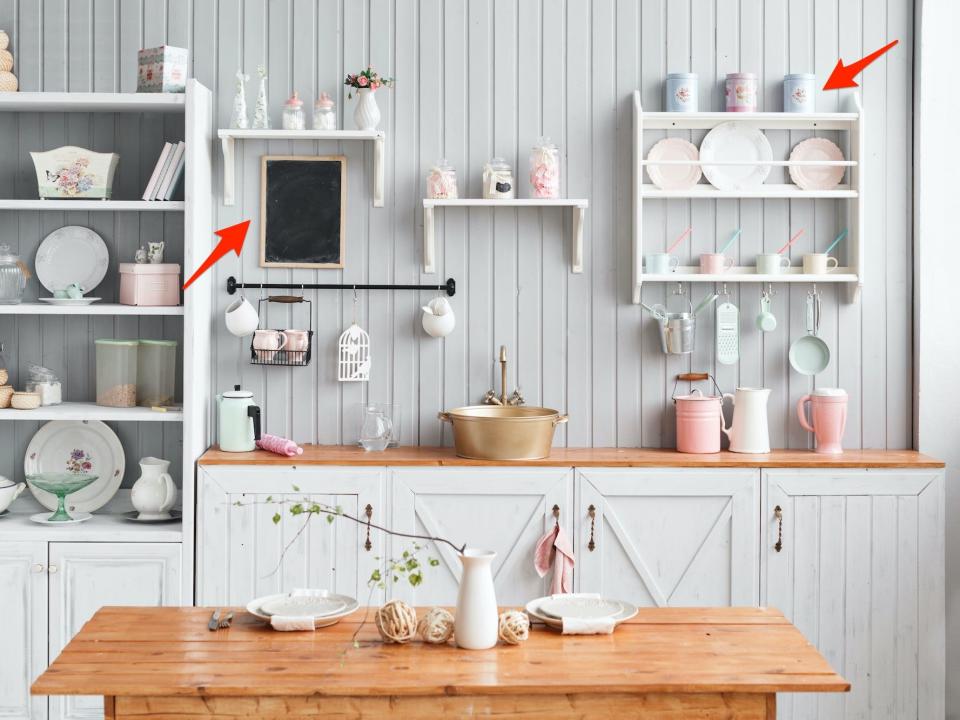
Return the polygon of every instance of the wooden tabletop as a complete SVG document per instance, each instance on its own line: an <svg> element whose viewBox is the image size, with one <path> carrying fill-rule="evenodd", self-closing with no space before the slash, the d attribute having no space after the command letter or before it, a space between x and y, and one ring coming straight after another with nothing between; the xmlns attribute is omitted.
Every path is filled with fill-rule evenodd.
<svg viewBox="0 0 960 720"><path fill-rule="evenodd" d="M722 693L845 692L851 687L777 610L760 608L683 609L646 609L608 636L565 636L537 626L526 643L477 652L414 642L403 646L364 642L356 649L350 642L363 614L361 610L332 627L313 632L275 632L240 610L230 630L207 631L210 608L104 608L97 612L33 686L34 695L174 696L345 696L554 695L558 693ZM378 638L372 621L360 633L361 642Z"/></svg>
<svg viewBox="0 0 960 720"><path fill-rule="evenodd" d="M357 446L330 446L304 445L304 454L293 458L283 457L260 450L243 453L224 452L214 446L199 459L199 465L266 465L287 466L326 465L381 466L502 466L549 467L674 467L697 468L812 468L831 469L854 468L943 468L943 462L911 450L849 450L840 455L824 455L805 450L775 450L768 454L747 454L724 452L706 455L684 454L671 449L609 448L554 448L549 458L526 461L492 461L474 460L457 457L452 447L399 447L380 452L365 452Z"/></svg>

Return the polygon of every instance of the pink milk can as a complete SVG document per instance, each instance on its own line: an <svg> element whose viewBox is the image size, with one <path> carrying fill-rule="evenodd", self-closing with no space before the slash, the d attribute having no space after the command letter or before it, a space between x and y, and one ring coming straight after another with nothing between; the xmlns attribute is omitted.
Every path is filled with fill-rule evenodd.
<svg viewBox="0 0 960 720"><path fill-rule="evenodd" d="M721 431L723 423L721 394L718 387L716 396L705 396L699 389L695 389L688 395L676 396L676 382L673 397L676 408L676 448L678 452L700 454L719 453L721 448ZM681 380L690 381L713 379L706 373L685 373L677 376L677 383Z"/></svg>
<svg viewBox="0 0 960 720"><path fill-rule="evenodd" d="M802 427L815 434L816 444L815 453L838 454L843 453L842 442L847 416L848 395L844 390L836 388L819 388L809 395L801 397L797 405L798 418ZM810 402L810 422L807 421L806 403Z"/></svg>

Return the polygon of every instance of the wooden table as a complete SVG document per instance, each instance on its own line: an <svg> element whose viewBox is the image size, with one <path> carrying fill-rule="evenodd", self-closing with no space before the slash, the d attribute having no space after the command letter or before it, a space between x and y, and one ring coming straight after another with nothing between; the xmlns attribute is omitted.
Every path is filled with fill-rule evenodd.
<svg viewBox="0 0 960 720"><path fill-rule="evenodd" d="M210 608L103 608L90 620L31 689L35 695L104 695L106 720L162 720L317 717L422 720L444 717L491 716L529 720L654 718L658 720L774 719L777 692L844 692L850 687L778 610L751 608L689 609L646 609L610 636L564 636L537 626L525 644L475 652L415 643L403 646L368 643L355 650L349 642L363 615L361 610L335 626L312 633L273 631L241 611L229 630L207 631ZM375 640L376 630L370 623L361 631L360 640Z"/></svg>

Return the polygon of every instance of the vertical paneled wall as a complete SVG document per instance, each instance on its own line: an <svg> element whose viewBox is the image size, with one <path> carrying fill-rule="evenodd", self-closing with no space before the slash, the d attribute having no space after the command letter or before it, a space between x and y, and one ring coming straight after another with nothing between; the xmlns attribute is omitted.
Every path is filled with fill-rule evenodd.
<svg viewBox="0 0 960 720"><path fill-rule="evenodd" d="M247 106L253 111L257 65L267 66L272 122L278 126L282 101L295 89L310 105L321 90L337 97L342 126L352 128L352 105L340 81L369 62L398 79L395 90L377 93L387 137L385 208L370 206L371 148L361 143L251 142L239 146L236 206L217 206L217 227L253 220L243 258L228 257L215 270L220 287L231 274L250 282L435 282L452 275L458 282L456 332L439 342L420 330L419 309L430 293L361 292L354 308L352 292L312 291L313 318L301 317L299 308L271 310L269 326L314 328L314 361L305 369L251 367L247 347L214 319L216 359L210 375L218 391L239 383L252 390L263 406L267 430L306 442L351 442L358 405L367 399L400 403L403 443L435 444L451 440L435 417L438 410L475 402L499 380L494 361L499 344L509 347L509 386L520 386L528 403L556 407L571 414L556 442L572 446L659 446L673 443L672 386L676 372L709 370L728 392L738 385L771 387L770 422L773 445L803 447L810 441L797 425L792 405L815 383L789 369L788 343L803 332L804 286L779 285L773 308L780 327L764 337L754 327L760 287L729 286L742 312L742 358L737 366L718 366L714 359L712 317L702 317L692 357L664 357L650 319L630 303L631 92L639 87L645 109L662 109L662 80L669 70L699 73L701 109L723 109L722 79L727 71L753 71L762 77L761 109L781 110L781 77L788 72L815 71L821 84L840 56L849 62L897 37L901 45L865 70L860 81L867 122L866 284L861 304L847 304L843 289L824 287L823 333L834 358L815 384L844 387L852 397L847 439L849 446L900 448L911 444L911 113L912 3L907 0L414 0L0 0L0 25L10 29L23 90L134 90L137 48L166 43L190 46L194 76L215 91L218 125L228 126L237 68L251 74ZM343 271L263 270L257 265L261 154L345 154L348 158L347 266ZM438 210L438 273L423 275L421 250L423 175L442 156L457 167L462 195L479 196L481 166L494 155L505 157L518 171L522 196L529 147L546 134L563 149L563 192L590 200L585 232L585 273L570 275L569 215L559 211L467 209ZM795 230L807 229L792 255L824 248L846 221L844 205L826 200L673 201L645 203L644 241L656 248L692 224L694 236L680 250L684 262L720 245L737 226L744 232L733 252L747 265L758 251L776 251ZM369 384L336 382L335 343L354 315L373 338L373 370ZM2 239L35 245L54 216L21 213L2 218ZM149 160L165 129L144 125L106 130L106 137L137 144ZM21 146L12 171L24 173L22 156L33 140L21 125L19 136L4 133L2 188L10 187L8 143ZM43 346L91 333L43 321ZM806 133L770 133L775 155L783 158ZM845 92L818 92L818 110L840 110ZM84 142L87 130L55 118L57 132ZM673 288L644 285L645 302L665 301ZM124 197L137 190L138 172L122 175ZM1 470L17 461L4 446ZM774 167L770 180L783 182L784 171ZM223 292L217 313L229 303Z"/></svg>

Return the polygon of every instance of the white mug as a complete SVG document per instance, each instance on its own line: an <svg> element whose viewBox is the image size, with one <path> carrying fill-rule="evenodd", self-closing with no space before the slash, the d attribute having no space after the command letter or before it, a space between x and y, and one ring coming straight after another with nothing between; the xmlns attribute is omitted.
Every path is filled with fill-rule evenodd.
<svg viewBox="0 0 960 720"><path fill-rule="evenodd" d="M307 350L309 346L309 334L307 330L292 329L288 329L284 331L287 338L286 349L290 351L302 352Z"/></svg>
<svg viewBox="0 0 960 720"><path fill-rule="evenodd" d="M225 312L225 321L228 331L232 334L238 337L243 337L252 333L256 330L259 324L259 320L257 312L253 305L242 296L228 306Z"/></svg>
<svg viewBox="0 0 960 720"><path fill-rule="evenodd" d="M756 273L764 275L780 274L782 271L790 266L790 257L776 253L764 253L756 255Z"/></svg>
<svg viewBox="0 0 960 720"><path fill-rule="evenodd" d="M821 275L826 274L837 268L839 264L838 259L825 253L809 253L803 255L803 270L804 274L812 274Z"/></svg>
<svg viewBox="0 0 960 720"><path fill-rule="evenodd" d="M646 255L645 272L649 274L668 274L676 271L680 262L679 257L665 253L651 253Z"/></svg>
<svg viewBox="0 0 960 720"><path fill-rule="evenodd" d="M254 349L261 350L280 350L287 346L288 338L286 333L281 331L266 329L257 329L254 334L253 345Z"/></svg>

